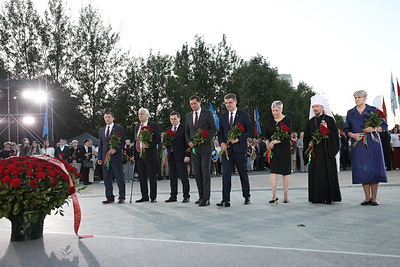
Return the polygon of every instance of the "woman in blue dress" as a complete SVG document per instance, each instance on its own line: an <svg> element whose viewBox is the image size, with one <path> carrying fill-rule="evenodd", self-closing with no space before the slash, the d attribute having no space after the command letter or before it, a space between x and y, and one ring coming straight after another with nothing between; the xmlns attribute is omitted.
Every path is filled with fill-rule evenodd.
<svg viewBox="0 0 400 267"><path fill-rule="evenodd" d="M378 203L377 196L379 182L387 182L387 177L383 154L382 146L378 132L381 132L387 130L387 125L383 117L381 126L375 128L371 127L364 128L365 120L369 118L368 114L376 112L377 108L366 104L367 94L364 90L359 90L354 93L354 97L356 106L348 111L346 119L345 132L348 137L351 138L351 142L353 145L355 141L359 141L356 146L352 145L351 150L352 176L353 184L362 184L365 196L365 198L361 205L371 205L375 206L380 204ZM366 138L365 146L363 140L363 138L365 134Z"/></svg>

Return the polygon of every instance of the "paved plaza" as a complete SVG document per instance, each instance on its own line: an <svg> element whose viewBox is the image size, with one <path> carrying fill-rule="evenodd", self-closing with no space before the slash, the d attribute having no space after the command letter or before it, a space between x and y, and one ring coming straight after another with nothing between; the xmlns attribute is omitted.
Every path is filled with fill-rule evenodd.
<svg viewBox="0 0 400 267"><path fill-rule="evenodd" d="M181 203L182 195L175 203L163 203L169 196L169 180L158 181L158 203L129 203L129 194L125 204L100 204L104 198L104 185L97 183L92 185L79 196L82 213L80 235L93 234L95 237L79 240L73 233L73 214L71 206L65 208L65 216L46 216L43 240L24 242L9 242L11 223L5 219L0 219L0 266L273 266L400 266L400 170L388 172L389 183L381 185L379 189L379 206L360 206L363 196L361 185L351 185L351 171L344 171L339 173L343 202L330 205L307 203L307 173L292 173L289 194L290 203L268 204L271 197L268 172L255 172L250 174L250 181L252 189L251 205L243 205L238 175L233 177L231 200L231 207L225 208L215 207L216 203L221 201L221 177L212 178L211 206L199 207L193 203L198 197L194 178L190 179L191 185L191 203ZM135 182L133 200L140 198L139 183ZM279 178L278 195L283 198L282 179ZM127 183L127 194L130 193L131 184Z"/></svg>

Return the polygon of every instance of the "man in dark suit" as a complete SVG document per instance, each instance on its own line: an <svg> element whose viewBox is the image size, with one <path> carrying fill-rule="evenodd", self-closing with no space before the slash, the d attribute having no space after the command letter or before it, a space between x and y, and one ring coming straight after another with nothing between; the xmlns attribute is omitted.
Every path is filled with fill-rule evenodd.
<svg viewBox="0 0 400 267"><path fill-rule="evenodd" d="M140 123L135 126L134 137L134 159L137 163L139 176L141 193L142 197L134 202L138 203L150 201L153 203L157 202L156 198L157 196L157 179L156 174L158 158L158 154L157 147L161 140L160 133L157 124L153 122L149 121L149 111L145 108L140 108L138 114L139 119ZM147 145L140 141L141 128L144 126L151 127L153 131L152 136L151 142ZM150 183L150 197L149 199L148 181L147 183L148 178ZM145 152L140 156L141 151Z"/></svg>
<svg viewBox="0 0 400 267"><path fill-rule="evenodd" d="M248 113L237 109L237 100L235 94L230 93L224 96L225 105L228 111L224 113L220 116L219 125L218 139L221 145L221 149L224 151L228 151L229 160L226 156L222 156L223 175L222 179L223 183L222 196L222 201L216 206L230 207L230 202L231 180L232 171L235 165L239 174L242 188L242 194L245 199L244 204L250 204L250 189L249 180L246 167L247 138L253 135L252 127ZM229 131L239 122L244 128L241 136L232 140L228 140L227 136Z"/></svg>
<svg viewBox="0 0 400 267"><path fill-rule="evenodd" d="M186 151L188 147L186 142L185 135L185 131L184 127L180 122L180 114L177 112L172 112L170 115L170 121L172 126L167 128L166 131L171 130L175 133L175 138L173 139L171 147L167 147L168 155L168 164L170 183L171 191L170 198L164 202L176 202L178 193L178 175L181 180L183 189L183 199L182 203L188 203L190 198L189 192L190 188L187 169L185 163L190 161L190 153Z"/></svg>
<svg viewBox="0 0 400 267"><path fill-rule="evenodd" d="M213 115L212 115L211 111L207 110L201 108L201 99L197 96L192 96L189 100L192 111L186 115L185 119L186 123L185 128L185 135L186 141L190 148L194 148L193 138L199 129L208 131L209 135L204 143L195 147L196 151L196 154L192 153L193 166L200 198L194 203L200 206L206 206L210 205L211 173L211 156L213 148L212 139L216 132L216 127Z"/></svg>
<svg viewBox="0 0 400 267"><path fill-rule="evenodd" d="M61 158L70 163L72 162L71 153L69 146L68 147L66 139L60 139L59 143L60 145L60 146L55 148L55 152L54 154L55 158Z"/></svg>
<svg viewBox="0 0 400 267"><path fill-rule="evenodd" d="M118 204L121 204L125 202L125 183L123 173L123 167L122 163L123 159L122 150L125 143L125 132L123 127L119 125L114 123L114 115L110 112L106 112L104 115L106 126L101 128L99 131L98 158L98 164L103 164L103 169L105 190L106 200L101 203L105 204L114 203L114 198L112 181L114 177L118 185L119 193ZM110 148L109 143L111 136L115 134L121 134L121 139L117 147L113 148ZM111 158L108 170L104 164L106 157L107 152L111 153Z"/></svg>

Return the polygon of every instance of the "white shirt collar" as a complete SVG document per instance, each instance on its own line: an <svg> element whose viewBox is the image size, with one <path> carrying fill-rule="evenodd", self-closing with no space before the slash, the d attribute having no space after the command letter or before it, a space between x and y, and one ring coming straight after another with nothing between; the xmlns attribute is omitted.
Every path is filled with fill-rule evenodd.
<svg viewBox="0 0 400 267"><path fill-rule="evenodd" d="M235 120L236 115L237 111L237 107L233 112L232 110L233 116L233 120ZM231 112L232 111L227 111L229 112L229 118L230 120Z"/></svg>
<svg viewBox="0 0 400 267"><path fill-rule="evenodd" d="M110 130L110 134L111 136L111 132L113 128L114 124L114 123L109 124L111 125L106 125L105 130L105 134L107 133L107 129L109 126Z"/></svg>

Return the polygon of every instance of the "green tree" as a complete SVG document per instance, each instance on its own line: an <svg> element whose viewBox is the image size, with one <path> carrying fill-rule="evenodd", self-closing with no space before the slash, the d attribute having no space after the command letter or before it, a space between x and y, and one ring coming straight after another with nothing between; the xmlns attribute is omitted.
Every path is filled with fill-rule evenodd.
<svg viewBox="0 0 400 267"><path fill-rule="evenodd" d="M41 29L42 50L46 69L57 86L61 84L67 85L69 80L68 71L68 67L70 66L72 53L71 49L72 31L72 26L69 18L66 14L65 8L63 0L49 0L48 5L48 9L44 11L44 20Z"/></svg>
<svg viewBox="0 0 400 267"><path fill-rule="evenodd" d="M85 116L91 127L96 128L100 127L103 123L102 116L106 109L110 109L110 103L114 96L115 86L119 84L118 80L121 63L120 49L116 46L119 40L119 34L113 31L111 25L104 25L99 12L90 5L81 8L78 24L74 27L72 45L73 54L72 59L71 74L73 78L73 85L70 93L80 99L81 111Z"/></svg>
<svg viewBox="0 0 400 267"><path fill-rule="evenodd" d="M334 117L336 121L337 128L340 129L344 129L345 123L344 118L343 120L343 116L340 115L336 113L335 115L334 113Z"/></svg>
<svg viewBox="0 0 400 267"><path fill-rule="evenodd" d="M5 3L0 15L0 55L4 61L6 66L12 73L14 78L37 78L44 70L41 52L40 33L41 21L37 12L34 8L31 0L10 0Z"/></svg>

